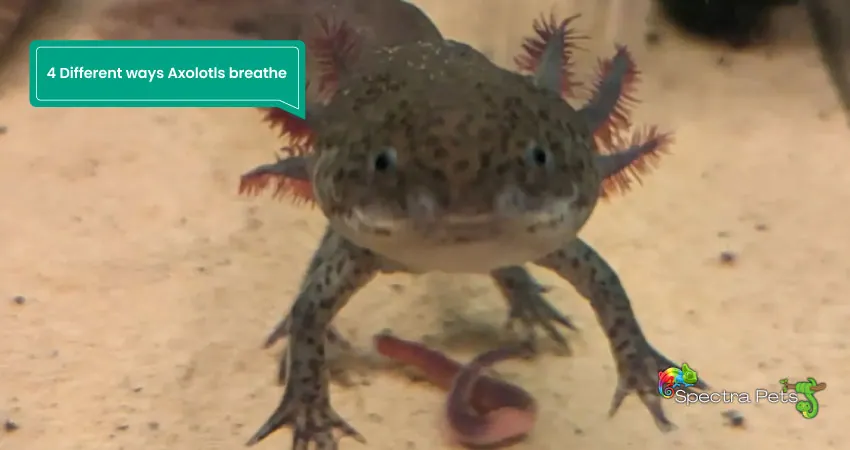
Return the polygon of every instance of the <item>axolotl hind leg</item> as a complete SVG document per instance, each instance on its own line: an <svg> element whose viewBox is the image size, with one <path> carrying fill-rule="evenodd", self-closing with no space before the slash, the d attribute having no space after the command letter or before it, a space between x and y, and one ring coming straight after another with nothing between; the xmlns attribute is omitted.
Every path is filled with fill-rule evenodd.
<svg viewBox="0 0 850 450"><path fill-rule="evenodd" d="M508 327L513 329L517 326L521 327L522 337L525 342L532 350L536 350L536 327L541 327L547 335L569 353L570 348L567 341L556 326L560 325L573 331L577 330L571 321L548 302L544 296L547 291L525 268L518 266L510 266L492 271L490 275L503 296L507 300L509 308Z"/></svg>
<svg viewBox="0 0 850 450"><path fill-rule="evenodd" d="M337 430L360 441L365 441L360 434L335 412L330 402L328 371L326 365L326 334L335 315L347 302L351 296L375 277L379 268L378 260L374 254L350 243L335 233L328 231L314 257L289 316L289 333L287 359L287 381L282 399L276 410L248 442L248 446L256 444L278 429L287 426L293 428L293 439L292 450L307 450L312 442L316 450L334 450L338 448L333 432Z"/></svg>
<svg viewBox="0 0 850 450"><path fill-rule="evenodd" d="M572 284L581 295L588 299L607 337L616 363L619 379L609 413L612 417L628 394L635 392L652 415L658 427L664 432L675 428L662 411L661 396L657 392L658 372L677 365L654 349L643 334L630 304L630 300L615 271L594 249L580 239L576 240L536 262L540 266L550 269ZM709 387L701 380L694 387L702 389Z"/></svg>

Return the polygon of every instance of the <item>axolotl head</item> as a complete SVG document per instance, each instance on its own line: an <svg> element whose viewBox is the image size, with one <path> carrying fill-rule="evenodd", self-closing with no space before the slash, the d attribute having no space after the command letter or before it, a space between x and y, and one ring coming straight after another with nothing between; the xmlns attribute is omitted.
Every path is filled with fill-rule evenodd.
<svg viewBox="0 0 850 450"><path fill-rule="evenodd" d="M501 69L471 47L455 42L413 44L378 50L360 57L350 77L343 78L316 125L315 161L312 170L314 197L334 228L353 242L415 269L457 271L477 271L534 260L570 241L590 215L599 195L601 181L595 166L592 133L571 106L554 93L537 87L529 78Z"/></svg>
<svg viewBox="0 0 850 450"><path fill-rule="evenodd" d="M421 43L379 50L360 57L351 77L344 78L316 124L315 158L311 173L315 199L336 230L352 241L416 270L477 271L534 260L570 241L588 218L598 198L601 180L595 166L592 134L575 110L555 93L537 87L529 78L500 68L469 46L448 41L441 43Z"/></svg>
<svg viewBox="0 0 850 450"><path fill-rule="evenodd" d="M578 112L562 99L575 86L569 69L573 35L568 26L575 16L557 22L554 17L534 22L536 38L527 38L516 64L528 77L501 68L467 45L449 41L411 43L360 53L346 28L321 22L326 35L314 44L323 70L318 79L320 92L331 95L327 102L308 104L307 121L296 120L278 110L267 110L266 119L292 139L286 158L256 168L241 177L240 192L258 192L276 179L276 194L291 194L298 200L316 201L329 219L331 227L353 243L377 253L411 271L485 272L496 268L533 261L568 244L586 222L600 196L626 192L666 151L672 137L652 127L632 133L630 141L622 134L632 126L629 113L639 72L625 47L619 45L613 58L601 60L594 92Z"/></svg>

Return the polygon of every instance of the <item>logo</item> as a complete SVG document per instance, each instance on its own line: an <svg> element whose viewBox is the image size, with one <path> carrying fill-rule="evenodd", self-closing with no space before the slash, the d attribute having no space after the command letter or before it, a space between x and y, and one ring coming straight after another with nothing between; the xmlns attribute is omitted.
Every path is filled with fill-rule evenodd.
<svg viewBox="0 0 850 450"><path fill-rule="evenodd" d="M683 363L681 367L671 367L658 373L658 392L664 398L668 399L673 397L677 389L684 389L695 385L698 381L698 377L697 372L690 368L687 363Z"/></svg>
<svg viewBox="0 0 850 450"><path fill-rule="evenodd" d="M675 398L676 402L684 405L703 404L721 404L739 403L744 404L757 403L780 404L794 404L797 412L805 419L814 419L819 413L820 405L815 395L819 392L824 391L828 385L824 382L819 382L812 377L807 377L806 381L792 382L787 378L778 381L782 389L775 391L759 387L754 392L746 391L711 391L693 392L687 389L700 383L698 375L687 363L683 363L681 367L670 367L658 373L658 394L666 399Z"/></svg>
<svg viewBox="0 0 850 450"><path fill-rule="evenodd" d="M825 390L827 386L825 382L818 383L814 378L808 376L807 381L803 381L794 383L789 383L788 378L783 379L778 382L782 385L782 393L793 391L797 393L799 398L795 406L797 411L806 419L813 419L819 414L819 404L817 399L815 393Z"/></svg>

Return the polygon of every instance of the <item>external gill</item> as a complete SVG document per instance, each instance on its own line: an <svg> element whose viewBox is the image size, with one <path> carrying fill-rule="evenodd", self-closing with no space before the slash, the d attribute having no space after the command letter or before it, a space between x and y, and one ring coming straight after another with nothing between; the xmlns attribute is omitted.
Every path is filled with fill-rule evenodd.
<svg viewBox="0 0 850 450"><path fill-rule="evenodd" d="M319 79L319 91L329 97L336 91L340 74L347 72L351 63L358 57L360 49L360 40L355 30L344 21L336 22L318 14L316 18L323 34L316 38L314 45L316 57L320 68Z"/></svg>
<svg viewBox="0 0 850 450"><path fill-rule="evenodd" d="M660 133L657 127L650 127L632 132L630 137L623 136L632 126L629 109L638 102L634 95L639 72L634 61L625 46L618 46L615 57L600 61L598 79L594 84L595 89L591 98L579 112L584 116L594 133L600 154L597 158L599 163L599 169L603 179L601 196L606 199L615 194L623 194L630 190L634 180L642 185L642 176L656 166L662 154L669 152L669 147L672 142L672 135L668 133Z"/></svg>
<svg viewBox="0 0 850 450"><path fill-rule="evenodd" d="M283 148L283 158L277 158L276 163L262 165L242 175L239 188L239 194L256 195L274 183L275 187L273 197L281 198L289 196L297 203L315 204L309 170L309 154L312 153L315 136L311 125L321 112L324 102L307 104L307 119L303 120L277 108L261 108L265 113L264 121L269 122L271 128L280 128L280 137L288 137L291 145ZM343 21L336 23L320 15L316 15L321 35L313 40L311 48L314 52L319 68L319 96L326 99L333 95L336 90L339 76L344 73L358 55L360 43L356 31Z"/></svg>
<svg viewBox="0 0 850 450"><path fill-rule="evenodd" d="M533 74L536 83L566 98L572 97L576 88L583 85L574 79L573 64L573 52L579 48L575 41L588 38L568 28L580 15L573 15L559 22L553 17L536 19L533 25L535 36L523 39L522 52L513 59L520 71ZM580 110L598 140L607 148L611 147L614 137L619 131L627 129L631 126L630 109L637 101L634 96L639 73L631 55L624 46L617 46L617 52L613 58L600 60L598 71L591 98Z"/></svg>
<svg viewBox="0 0 850 450"><path fill-rule="evenodd" d="M257 195L268 187L271 183L275 183L273 198L291 197L296 204L305 203L314 205L313 193L309 170L309 153L311 149L301 146L291 146L281 149L285 157L278 157L275 163L261 165L242 175L240 181L239 194L250 195Z"/></svg>
<svg viewBox="0 0 850 450"><path fill-rule="evenodd" d="M319 102L308 103L307 108L308 120L303 120L288 113L278 108L260 108L265 114L263 120L269 123L270 128L280 128L280 137L287 137L292 145L301 146L311 148L314 142L314 137L309 122L310 116L317 114L322 107L322 103L335 93L340 74L345 72L352 61L357 57L360 46L360 42L355 30L344 21L336 22L325 17L317 14L316 19L321 33L311 41L310 51L314 54L319 68L318 81ZM306 87L309 91L310 84L308 80Z"/></svg>
<svg viewBox="0 0 850 450"><path fill-rule="evenodd" d="M643 184L641 176L647 173L656 166L662 154L668 153L673 140L671 133L660 133L656 127L650 127L634 133L629 141L620 137L617 138L620 150L609 154L600 154L596 156L599 173L603 179L602 192L603 199L614 193L624 194L630 189L633 181Z"/></svg>
<svg viewBox="0 0 850 450"><path fill-rule="evenodd" d="M590 99L579 111L593 131L600 154L601 173L604 177L602 195L605 199L614 193L625 193L634 181L641 182L641 175L647 172L669 148L670 135L658 133L656 128L636 132L627 140L622 135L632 127L630 109L638 102L634 95L639 73L631 55L625 46L617 46L615 56L600 61L597 76ZM579 16L575 15L559 22L552 16L535 20L534 25L535 36L524 39L522 46L523 52L514 59L520 71L532 73L537 84L568 98L581 83L573 80L572 63L573 51L579 47L573 41L587 37L578 35L567 27Z"/></svg>
<svg viewBox="0 0 850 450"><path fill-rule="evenodd" d="M617 52L613 58L600 60L598 72L592 96L588 102L579 110L594 131L597 141L605 148L611 148L618 133L631 127L630 110L638 101L634 96L639 73L631 55L625 46L617 46Z"/></svg>
<svg viewBox="0 0 850 450"><path fill-rule="evenodd" d="M576 88L583 84L574 80L573 63L572 58L574 49L580 48L574 42L588 37L576 34L574 30L567 27L580 15L575 15L567 18L558 23L553 14L547 20L544 16L534 21L533 28L536 36L524 39L522 46L523 52L514 58L515 63L520 71L533 74L537 84L565 97L572 97Z"/></svg>
<svg viewBox="0 0 850 450"><path fill-rule="evenodd" d="M279 137L288 137L290 144L311 148L314 142L314 136L307 120L301 119L279 108L257 108L264 113L263 122L268 122L271 129L280 128ZM307 89L311 84L307 81Z"/></svg>

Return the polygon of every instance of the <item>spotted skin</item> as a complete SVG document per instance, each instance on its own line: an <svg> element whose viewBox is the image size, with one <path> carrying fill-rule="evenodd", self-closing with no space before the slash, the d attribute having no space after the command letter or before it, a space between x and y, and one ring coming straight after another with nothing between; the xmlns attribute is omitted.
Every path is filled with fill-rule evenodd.
<svg viewBox="0 0 850 450"><path fill-rule="evenodd" d="M318 249L315 251L302 279L301 292L312 280L311 276L323 262L332 258L338 253L337 248L345 241L327 227ZM285 316L274 328L267 338L264 344L265 349L273 346L276 342L289 336L291 332L292 317L291 313ZM350 350L350 345L332 325L327 325L325 334L326 344L337 352L344 352ZM278 381L281 385L286 383L288 367L287 360L288 354L286 350L281 356L281 361L278 368ZM331 376L338 382L345 385L350 385L351 381L345 371L341 369L330 371Z"/></svg>
<svg viewBox="0 0 850 450"><path fill-rule="evenodd" d="M550 252L554 241L570 241L589 216L600 194L601 177L596 168L592 133L577 111L551 91L531 83L526 77L500 68L469 46L449 41L441 44L425 43L377 50L350 71L356 75L344 81L317 124L316 158L312 176L317 202L333 228L358 245L369 248L415 271L486 273L497 268L529 262Z"/></svg>
<svg viewBox="0 0 850 450"><path fill-rule="evenodd" d="M536 324L554 322L566 326L552 306L529 305L529 297L515 294L542 291L521 265L530 262L550 269L572 284L589 301L607 335L617 366L619 381L610 412L614 413L628 393L637 393L663 431L673 428L653 393L657 372L673 364L649 345L636 320L629 299L614 270L577 235L603 193L603 183L654 150L638 143L612 155L599 152L594 132L606 125L594 109L603 107L613 115L615 107L604 88L585 109L576 110L560 97L560 89L539 73L528 77L500 68L469 46L451 41L408 44L364 51L339 77L337 90L328 103L309 110L307 122L313 134L313 150L250 171L243 178L243 188L261 187L266 176L300 177L312 187L311 195L330 223L296 300L277 337L288 335L287 384L279 407L248 443L253 445L284 425L293 429L293 449L306 450L311 442L320 450L337 450L334 431L363 440L361 436L332 409L328 393L327 332L334 316L357 290L379 273L433 271L489 274L511 301L511 316ZM625 77L623 51L619 51L604 86L615 85Z"/></svg>
<svg viewBox="0 0 850 450"><path fill-rule="evenodd" d="M307 450L309 442L315 442L317 449L333 449L337 447L332 431L337 430L360 441L366 441L335 412L330 404L328 372L325 368L326 343L325 334L337 312L344 306L354 293L367 284L378 274L380 267L380 258L372 252L352 244L328 228L324 236L290 312L288 367L288 377L283 401L268 421L247 444L252 445L284 424L295 424L292 450Z"/></svg>
<svg viewBox="0 0 850 450"><path fill-rule="evenodd" d="M569 244L537 261L538 265L550 269L572 284L581 295L588 299L608 339L617 364L619 379L609 412L612 417L630 392L636 393L652 415L658 427L666 432L675 427L664 414L661 405L661 398L657 394L657 387L646 381L657 380L657 373L661 370L678 365L656 351L645 338L632 309L626 292L613 268L589 245L579 238ZM706 384L700 384L698 388L706 388Z"/></svg>

